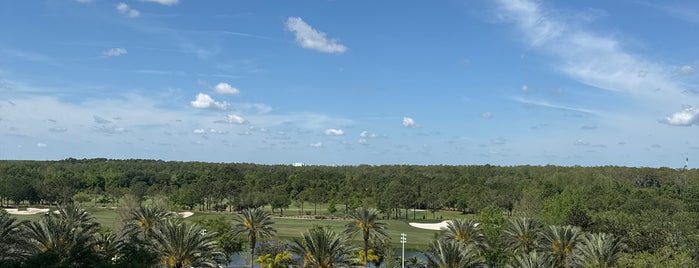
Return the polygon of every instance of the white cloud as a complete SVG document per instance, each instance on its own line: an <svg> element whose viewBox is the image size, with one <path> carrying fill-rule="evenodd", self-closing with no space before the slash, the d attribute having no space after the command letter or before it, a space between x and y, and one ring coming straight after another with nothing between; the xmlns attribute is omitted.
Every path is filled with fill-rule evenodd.
<svg viewBox="0 0 699 268"><path fill-rule="evenodd" d="M238 89L231 86L230 84L221 82L223 83L218 83L217 85L213 87L213 90L217 93L222 94L235 95L240 93Z"/></svg>
<svg viewBox="0 0 699 268"><path fill-rule="evenodd" d="M481 117L484 119L490 119L492 118L492 114L489 112L485 112L481 114Z"/></svg>
<svg viewBox="0 0 699 268"><path fill-rule="evenodd" d="M672 67L650 61L641 56L633 54L625 50L617 39L591 31L579 26L579 21L573 21L576 16L558 16L559 11L547 8L538 1L522 0L499 0L499 19L515 24L523 35L530 47L554 56L557 66L563 73L584 84L606 90L622 93L658 104L669 104L676 105L677 100L683 99L685 90L680 83L672 79L673 71Z"/></svg>
<svg viewBox="0 0 699 268"><path fill-rule="evenodd" d="M529 90L527 85L522 85L521 89L523 93L527 94Z"/></svg>
<svg viewBox="0 0 699 268"><path fill-rule="evenodd" d="M236 104L236 108L238 108L242 110L246 110L252 112L254 112L260 114L264 114L268 113L272 111L272 107L266 104L258 103L243 103L241 104Z"/></svg>
<svg viewBox="0 0 699 268"><path fill-rule="evenodd" d="M209 133L216 134L227 134L228 132L226 131L218 130L211 128L208 129Z"/></svg>
<svg viewBox="0 0 699 268"><path fill-rule="evenodd" d="M140 12L137 10L131 8L125 3L121 2L116 5L116 7L117 11L122 14L128 17L134 18L140 16Z"/></svg>
<svg viewBox="0 0 699 268"><path fill-rule="evenodd" d="M244 124L248 122L242 117L236 114L228 114L223 122L227 123L236 124Z"/></svg>
<svg viewBox="0 0 699 268"><path fill-rule="evenodd" d="M588 146L592 145L590 143L586 141L581 139L577 139L574 143L575 146Z"/></svg>
<svg viewBox="0 0 699 268"><path fill-rule="evenodd" d="M374 133L369 133L369 132L365 130L366 131L363 131L359 134L360 138L366 139L367 138L375 138L378 136Z"/></svg>
<svg viewBox="0 0 699 268"><path fill-rule="evenodd" d="M48 131L56 133L60 133L68 131L67 130L67 128L61 127L52 127L48 129Z"/></svg>
<svg viewBox="0 0 699 268"><path fill-rule="evenodd" d="M502 145L507 143L507 139L506 139L502 137L499 137L490 141L492 143L490 144L498 145Z"/></svg>
<svg viewBox="0 0 699 268"><path fill-rule="evenodd" d="M206 134L206 130L202 128L198 128L198 129L193 130L193 133L196 134Z"/></svg>
<svg viewBox="0 0 699 268"><path fill-rule="evenodd" d="M676 112L671 115L660 121L669 125L678 126L684 126L699 125L699 110L691 107L685 107L682 111Z"/></svg>
<svg viewBox="0 0 699 268"><path fill-rule="evenodd" d="M368 143L367 139L363 138L360 138L358 141L359 144L364 145L368 145Z"/></svg>
<svg viewBox="0 0 699 268"><path fill-rule="evenodd" d="M323 143L321 142L318 142L314 143L310 143L309 146L311 147L318 148L323 147Z"/></svg>
<svg viewBox="0 0 699 268"><path fill-rule="evenodd" d="M230 106L231 105L226 102L218 102L216 101L208 95L203 93L199 93L196 97L196 99L195 100L190 102L192 107L202 109L210 109L225 110L229 108Z"/></svg>
<svg viewBox="0 0 699 268"><path fill-rule="evenodd" d="M420 126L415 122L416 121L412 118L408 117L404 117L402 123L403 126L407 128L416 128Z"/></svg>
<svg viewBox="0 0 699 268"><path fill-rule="evenodd" d="M116 134L120 134L128 132L128 131L125 127L109 126L102 125L100 126L95 126L92 131L96 132L111 135Z"/></svg>
<svg viewBox="0 0 699 268"><path fill-rule="evenodd" d="M41 143L37 143L36 146L40 148L43 148L48 146L47 144L43 143L39 142Z"/></svg>
<svg viewBox="0 0 699 268"><path fill-rule="evenodd" d="M178 4L179 0L140 0L143 2L152 2L157 3L163 5L169 6Z"/></svg>
<svg viewBox="0 0 699 268"><path fill-rule="evenodd" d="M679 66L678 70L680 74L685 75L690 75L694 73L696 71L692 66L688 65L684 65L680 67Z"/></svg>
<svg viewBox="0 0 699 268"><path fill-rule="evenodd" d="M127 50L124 48L111 48L111 49L104 51L103 54L104 56L113 57L119 56L125 54L127 54Z"/></svg>
<svg viewBox="0 0 699 268"><path fill-rule="evenodd" d="M335 53L339 54L344 53L348 48L341 44L335 39L328 39L325 34L314 29L299 17L289 17L285 23L286 29L289 31L294 32L297 43L304 48L310 49L326 53Z"/></svg>
<svg viewBox="0 0 699 268"><path fill-rule="evenodd" d="M334 136L339 136L344 135L344 131L341 129L337 129L329 128L331 129L327 129L324 131L325 135Z"/></svg>
<svg viewBox="0 0 699 268"><path fill-rule="evenodd" d="M536 100L514 97L513 100L520 103L524 104L537 106L554 109L568 111L576 112L594 115L600 114L596 111L588 109L573 107L563 105L548 103L550 102L540 100Z"/></svg>

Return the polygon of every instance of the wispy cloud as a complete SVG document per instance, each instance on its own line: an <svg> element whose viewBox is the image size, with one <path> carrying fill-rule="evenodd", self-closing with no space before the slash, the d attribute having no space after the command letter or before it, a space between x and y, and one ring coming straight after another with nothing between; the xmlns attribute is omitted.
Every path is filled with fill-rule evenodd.
<svg viewBox="0 0 699 268"><path fill-rule="evenodd" d="M689 65L684 65L677 68L678 72L682 75L690 75L695 73L696 71L696 70L693 66Z"/></svg>
<svg viewBox="0 0 699 268"><path fill-rule="evenodd" d="M58 65L56 61L53 58L43 54L31 51L18 50L14 49L6 48L0 48L0 56L7 56L25 60L30 61L44 63L52 65Z"/></svg>
<svg viewBox="0 0 699 268"><path fill-rule="evenodd" d="M126 54L129 52L124 48L112 48L103 52L103 55L106 56L111 57L115 57L120 56L124 54Z"/></svg>
<svg viewBox="0 0 699 268"><path fill-rule="evenodd" d="M285 23L286 30L293 32L295 35L296 41L301 47L327 53L335 53L340 54L347 51L347 47L339 43L339 41L335 39L328 39L325 33L316 30L299 17L289 17Z"/></svg>
<svg viewBox="0 0 699 268"><path fill-rule="evenodd" d="M556 67L565 74L584 84L611 91L618 92L648 101L664 104L673 104L683 97L684 87L672 79L672 68L649 60L624 50L619 41L612 37L603 35L586 29L577 25L565 18L556 17L557 11L546 7L538 2L526 0L499 0L498 16L503 21L515 24L523 35L530 47L553 56L557 60Z"/></svg>
<svg viewBox="0 0 699 268"><path fill-rule="evenodd" d="M322 142L317 142L313 143L311 143L310 142L309 147L319 148L322 148L324 146Z"/></svg>
<svg viewBox="0 0 699 268"><path fill-rule="evenodd" d="M546 101L541 100L537 100L527 99L519 97L514 97L511 99L519 103L547 108L573 112L583 113L593 115L597 115L600 113L593 110L583 108L573 107L562 105L550 103Z"/></svg>
<svg viewBox="0 0 699 268"><path fill-rule="evenodd" d="M126 3L121 2L116 5L116 7L117 11L122 14L128 17L133 18L141 16L139 11L128 6Z"/></svg>
<svg viewBox="0 0 699 268"><path fill-rule="evenodd" d="M672 3L669 1L637 1L638 4L662 11L671 17L682 20L692 23L699 23L699 9L696 8L696 5L684 5L676 3Z"/></svg>
<svg viewBox="0 0 699 268"><path fill-rule="evenodd" d="M237 36L253 38L261 39L265 39L267 40L271 39L271 38L263 36L245 33L239 32L234 32L230 31L220 30L221 31L216 31L221 34Z"/></svg>
<svg viewBox="0 0 699 268"><path fill-rule="evenodd" d="M139 1L146 2L150 2L157 3L163 5L169 6L178 4L179 0L141 0Z"/></svg>

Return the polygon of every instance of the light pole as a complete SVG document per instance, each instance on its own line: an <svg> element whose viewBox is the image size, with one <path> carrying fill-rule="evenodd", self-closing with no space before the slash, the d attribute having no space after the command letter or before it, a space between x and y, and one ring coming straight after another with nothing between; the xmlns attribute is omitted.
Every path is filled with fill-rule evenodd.
<svg viewBox="0 0 699 268"><path fill-rule="evenodd" d="M402 251L402 259L401 268L405 268L405 244L407 241L407 236L405 233L401 233L401 237Z"/></svg>

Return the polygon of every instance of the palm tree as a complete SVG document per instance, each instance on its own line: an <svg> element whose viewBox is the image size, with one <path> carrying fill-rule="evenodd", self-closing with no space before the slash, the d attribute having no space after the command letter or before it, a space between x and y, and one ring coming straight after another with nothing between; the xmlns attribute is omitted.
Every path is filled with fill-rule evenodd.
<svg viewBox="0 0 699 268"><path fill-rule="evenodd" d="M540 226L530 218L515 218L509 221L509 226L503 231L502 238L507 248L516 253L527 254L535 249L537 235L540 229Z"/></svg>
<svg viewBox="0 0 699 268"><path fill-rule="evenodd" d="M129 210L122 220L124 225L123 230L126 236L135 236L142 240L146 240L150 238L160 223L164 222L167 218L174 217L175 214L160 206L153 206L139 205Z"/></svg>
<svg viewBox="0 0 699 268"><path fill-rule="evenodd" d="M198 267L218 267L215 258L222 254L215 251L217 246L213 233L207 233L202 226L194 224L190 224L174 219L168 219L154 230L152 238L153 244L155 250L160 256L164 266L171 268Z"/></svg>
<svg viewBox="0 0 699 268"><path fill-rule="evenodd" d="M20 233L20 229L16 223L16 218L10 216L4 209L0 209L0 260L3 260L15 257L18 257L18 254L23 251L21 245L23 241L22 241Z"/></svg>
<svg viewBox="0 0 699 268"><path fill-rule="evenodd" d="M573 251L580 239L581 233L580 229L578 227L570 226L559 226L551 225L543 231L539 242L539 246L542 251L551 255L554 267L568 267L573 255Z"/></svg>
<svg viewBox="0 0 699 268"><path fill-rule="evenodd" d="M508 268L545 268L552 267L551 259L549 255L541 253L534 251L528 253L524 253L516 256L512 264L507 265Z"/></svg>
<svg viewBox="0 0 699 268"><path fill-rule="evenodd" d="M353 236L361 232L364 243L363 249L365 254L362 256L366 256L369 248L369 243L370 239L375 239L388 238L386 230L386 224L382 222L379 222L379 212L375 209L360 208L353 211L350 215L352 221L347 224L346 234ZM368 267L368 260L359 260L364 263L365 267Z"/></svg>
<svg viewBox="0 0 699 268"><path fill-rule="evenodd" d="M29 253L39 257L44 254L49 254L46 256L56 256L59 266L89 266L100 260L94 250L96 231L97 227L91 223L95 220L88 215L80 221L69 217L64 210L59 210L59 214L51 213L44 215L39 221L26 221L22 223L23 234L29 246Z"/></svg>
<svg viewBox="0 0 699 268"><path fill-rule="evenodd" d="M597 233L595 234L588 234L582 237L581 241L577 245L576 249L578 254L574 257L574 262L581 267L613 267L620 256L623 245L620 239L605 233Z"/></svg>
<svg viewBox="0 0 699 268"><path fill-rule="evenodd" d="M102 255L106 260L116 260L119 256L119 251L121 250L123 241L122 242L116 234L110 233L100 233L96 235L95 242L95 247L98 253Z"/></svg>
<svg viewBox="0 0 699 268"><path fill-rule="evenodd" d="M466 245L455 240L441 240L439 239L434 241L430 244L430 248L427 254L427 267L434 268L453 268L476 267L481 264L481 260L478 256L478 251L474 245Z"/></svg>
<svg viewBox="0 0 699 268"><path fill-rule="evenodd" d="M472 246L479 250L484 250L488 248L487 238L481 231L478 223L472 220L456 219L448 223L446 231L442 236L443 240L451 242L452 241L463 244L462 245L466 246Z"/></svg>
<svg viewBox="0 0 699 268"><path fill-rule="evenodd" d="M81 206L72 204L67 204L69 205L59 207L58 211L54 211L58 219L66 224L71 227L80 228L87 233L97 233L99 225L91 215Z"/></svg>
<svg viewBox="0 0 699 268"><path fill-rule="evenodd" d="M349 240L348 236L338 234L328 228L318 226L314 226L303 235L301 239L295 238L290 250L295 254L302 257L302 267L327 268L341 266L348 266L353 260L348 257L355 249L349 246Z"/></svg>
<svg viewBox="0 0 699 268"><path fill-rule="evenodd" d="M277 231L271 227L273 223L270 215L262 210L257 208L253 208L251 209L244 209L234 220L235 224L233 228L235 235L245 233L248 239L248 243L250 250L250 268L254 266L255 249L257 240L272 236Z"/></svg>

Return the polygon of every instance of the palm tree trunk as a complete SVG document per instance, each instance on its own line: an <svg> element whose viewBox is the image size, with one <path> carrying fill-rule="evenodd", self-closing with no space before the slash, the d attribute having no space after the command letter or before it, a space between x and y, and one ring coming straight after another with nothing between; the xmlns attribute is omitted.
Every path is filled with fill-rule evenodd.
<svg viewBox="0 0 699 268"><path fill-rule="evenodd" d="M364 266L367 267L368 267L368 244L369 234L370 233L366 232L364 234Z"/></svg>
<svg viewBox="0 0 699 268"><path fill-rule="evenodd" d="M256 242L254 238L250 240L250 268L253 268L254 266L254 260L255 246Z"/></svg>

